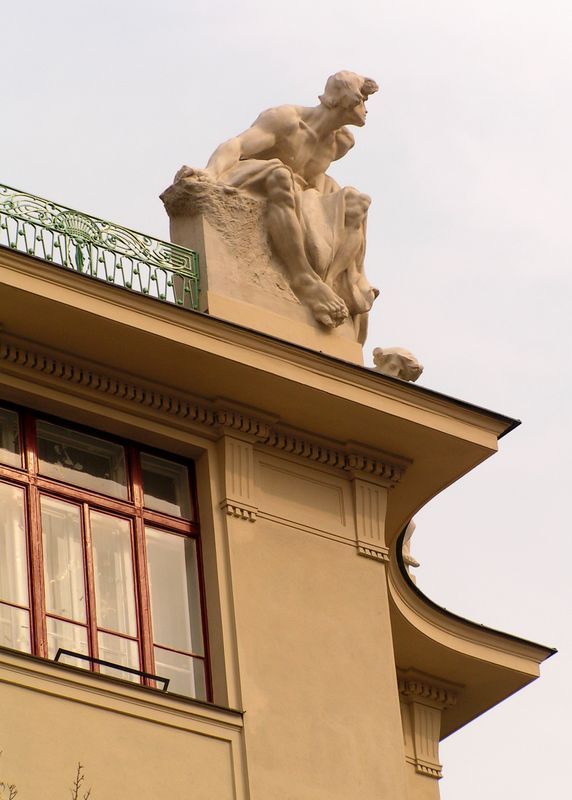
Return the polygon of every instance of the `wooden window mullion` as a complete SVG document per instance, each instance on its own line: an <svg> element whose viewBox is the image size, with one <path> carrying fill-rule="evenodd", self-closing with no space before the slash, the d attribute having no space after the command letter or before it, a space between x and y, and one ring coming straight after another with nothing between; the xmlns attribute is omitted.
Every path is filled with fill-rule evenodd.
<svg viewBox="0 0 572 800"><path fill-rule="evenodd" d="M154 661L152 636L150 598L148 580L148 573L146 561L145 530L142 518L138 515L135 520L135 566L138 580L137 581L141 643L142 669L149 673L154 673Z"/></svg>
<svg viewBox="0 0 572 800"><path fill-rule="evenodd" d="M0 477L22 487L27 495L26 527L28 558L29 603L31 622L32 651L41 657L48 658L48 646L41 505L41 497L45 494L80 507L87 637L90 656L99 658L96 582L91 525L91 510L128 519L131 525L133 570L137 613L137 635L141 671L154 674L155 667L149 574L147 558L146 525L168 533L192 539L197 543L198 589L203 632L204 652L202 656L167 647L165 649L187 655L204 664L208 698L212 696L212 679L210 667L204 584L195 474L193 465L187 463L191 493L192 520L145 507L140 454L140 447L120 441L125 453L128 476L129 495L128 499L118 499L87 489L64 483L39 473L39 456L36 429L36 415L26 410L19 410L23 460L21 468L5 465L0 465ZM51 613L48 617L77 625L81 623ZM153 680L143 679L146 685L154 686ZM135 636L123 636L131 641L135 641ZM98 665L92 664L92 669L99 671ZM118 632L106 631L120 637Z"/></svg>
<svg viewBox="0 0 572 800"><path fill-rule="evenodd" d="M99 651L96 611L95 584L92 544L89 507L87 503L82 503L82 521L84 548L85 582L86 590L86 616L88 628L88 636L90 655L97 659ZM92 669L99 672L99 665L93 664Z"/></svg>
<svg viewBox="0 0 572 800"><path fill-rule="evenodd" d="M48 655L43 560L42 529L41 522L40 497L37 485L38 466L37 443L35 432L35 421L31 414L23 413L22 420L23 446L25 457L25 466L28 472L29 480L27 491L27 509L29 564L30 595L32 626L33 652L46 659Z"/></svg>
<svg viewBox="0 0 572 800"><path fill-rule="evenodd" d="M153 643L151 625L151 613L145 535L145 524L143 516L143 509L144 499L140 463L138 453L131 445L128 449L128 459L133 501L135 506L136 514L134 521L134 563L136 574L136 582L140 637L140 650L143 672L154 673ZM145 678L146 683L150 682Z"/></svg>
<svg viewBox="0 0 572 800"><path fill-rule="evenodd" d="M212 700L213 696L213 684L210 657L209 641L208 620L206 609L206 589L204 581L204 576L202 550L202 541L200 537L196 537L197 556L198 588L201 616L203 643L203 661L205 668L205 677L207 698ZM192 488L196 492L196 482L194 482ZM195 515L197 507L199 506L195 506Z"/></svg>

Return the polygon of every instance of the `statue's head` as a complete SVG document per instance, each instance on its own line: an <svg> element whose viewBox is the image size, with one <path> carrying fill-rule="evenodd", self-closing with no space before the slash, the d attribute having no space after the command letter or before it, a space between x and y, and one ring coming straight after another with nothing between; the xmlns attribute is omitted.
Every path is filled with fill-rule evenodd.
<svg viewBox="0 0 572 800"><path fill-rule="evenodd" d="M337 109L347 112L348 120L346 124L364 125L366 113L365 102L370 95L378 91L378 84L371 79L361 76L349 71L339 71L328 78L324 92L319 98L323 106L332 109Z"/></svg>
<svg viewBox="0 0 572 800"><path fill-rule="evenodd" d="M374 369L383 374L413 382L417 380L423 371L423 366L411 352L403 348L397 347L390 348L375 348L373 351Z"/></svg>

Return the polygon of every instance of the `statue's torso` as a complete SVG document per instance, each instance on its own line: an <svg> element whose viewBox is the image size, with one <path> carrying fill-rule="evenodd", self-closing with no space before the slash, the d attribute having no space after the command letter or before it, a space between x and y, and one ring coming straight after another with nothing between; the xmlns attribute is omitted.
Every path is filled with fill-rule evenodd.
<svg viewBox="0 0 572 800"><path fill-rule="evenodd" d="M323 175L336 157L338 149L336 131L319 136L306 119L312 109L296 106L282 106L263 113L256 122L273 133L276 137L275 144L259 156L264 159L277 158L310 183L317 177Z"/></svg>

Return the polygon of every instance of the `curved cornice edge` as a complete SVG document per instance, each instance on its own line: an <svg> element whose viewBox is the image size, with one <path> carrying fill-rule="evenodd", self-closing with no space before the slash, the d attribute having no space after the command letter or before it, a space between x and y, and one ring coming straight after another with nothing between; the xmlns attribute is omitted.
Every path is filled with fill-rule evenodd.
<svg viewBox="0 0 572 800"><path fill-rule="evenodd" d="M407 621L425 635L444 646L468 654L467 649L482 648L490 654L491 658L485 660L497 660L491 656L495 651L538 665L556 653L556 649L539 644L508 633L502 632L462 617L440 606L429 598L418 588L409 575L402 553L402 544L405 532L404 529L395 542L388 572L388 582L391 595L397 608ZM458 647L451 646L456 640Z"/></svg>

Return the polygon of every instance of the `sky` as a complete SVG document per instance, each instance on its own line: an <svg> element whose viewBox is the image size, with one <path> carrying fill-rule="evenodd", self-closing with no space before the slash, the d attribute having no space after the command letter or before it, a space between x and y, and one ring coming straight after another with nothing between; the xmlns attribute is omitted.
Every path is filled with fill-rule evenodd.
<svg viewBox="0 0 572 800"><path fill-rule="evenodd" d="M364 0L354 4L333 0L251 0L73 1L0 2L0 55L3 79L0 118L0 182L165 239L169 231L159 196L183 162L201 168L218 144L248 127L262 109L284 103L313 105L331 73L344 68L375 78L382 90L370 99L367 127L355 131L356 147L330 170L333 177L371 195L366 272L382 292L371 314L366 364L374 346L403 346L413 351L426 367L418 384L523 420L523 425L500 441L500 452L419 511L412 551L420 562L418 585L431 599L470 619L560 649L544 666L543 678L445 741L441 749L445 777L441 783L441 800L562 797L569 780L567 771L572 663L569 496L571 436L569 422L572 276L570 223L572 175L572 4L567 0Z"/></svg>

